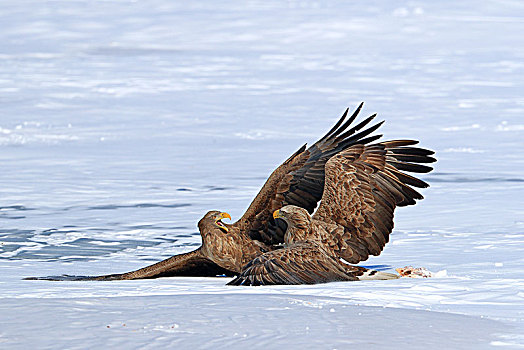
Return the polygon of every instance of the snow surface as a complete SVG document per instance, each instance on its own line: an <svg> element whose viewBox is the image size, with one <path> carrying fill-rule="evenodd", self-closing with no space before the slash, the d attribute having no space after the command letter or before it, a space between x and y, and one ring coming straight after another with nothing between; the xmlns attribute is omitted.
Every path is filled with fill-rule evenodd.
<svg viewBox="0 0 524 350"><path fill-rule="evenodd" d="M519 1L408 1L324 2L311 1L187 2L153 1L4 1L0 3L0 238L0 348L158 348L168 346L203 348L269 348L279 346L329 348L477 349L481 348L524 348L524 96L524 4ZM200 245L196 222L211 208L230 212L234 219L240 216L271 171L305 142L313 142L330 127L346 107L366 100L365 115L376 113L387 122L381 129L386 138L419 138L422 145L437 151L436 171L422 177L433 186L423 192L427 198L415 207L397 210L396 228L383 254L361 264L387 270L408 265L425 267L438 274L436 278L334 283L312 286L226 287L224 278L169 278L141 281L85 282L24 281L23 277L56 274L107 274L135 269Z"/></svg>

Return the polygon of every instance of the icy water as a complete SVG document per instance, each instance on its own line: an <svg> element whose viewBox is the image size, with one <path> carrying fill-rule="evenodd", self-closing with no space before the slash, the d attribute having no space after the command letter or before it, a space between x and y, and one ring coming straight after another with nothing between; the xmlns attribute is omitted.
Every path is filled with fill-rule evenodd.
<svg viewBox="0 0 524 350"><path fill-rule="evenodd" d="M226 2L113 1L5 1L0 4L0 240L0 346L11 349L32 347L49 348L153 348L178 345L206 348L291 346L389 348L524 348L524 70L524 4L518 1L364 2L267 1ZM332 126L347 105L353 108L365 100L364 116L378 112L385 138L416 138L437 153L436 171L422 177L431 184L418 206L397 210L394 234L383 254L362 264L390 268L414 264L440 273L434 279L332 283L324 285L246 288L225 287L226 279L171 278L143 281L85 282L23 281L22 277L55 274L104 274L132 270L200 245L196 222L211 208L230 212L234 220L240 216L272 170L305 142L312 143Z"/></svg>

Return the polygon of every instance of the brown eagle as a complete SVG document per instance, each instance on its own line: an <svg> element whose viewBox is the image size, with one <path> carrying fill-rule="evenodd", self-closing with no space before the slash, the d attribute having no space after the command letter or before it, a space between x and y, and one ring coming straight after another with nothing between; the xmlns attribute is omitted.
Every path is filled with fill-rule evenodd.
<svg viewBox="0 0 524 350"><path fill-rule="evenodd" d="M199 221L198 226L202 239L202 246L193 251L177 255L157 263L132 272L101 276L52 276L29 279L67 280L125 280L177 276L236 276L229 284L240 285L307 284L364 279L391 279L399 276L352 265L365 260L371 255L379 255L387 242L393 227L393 213L396 206L415 205L415 201L424 197L412 187L427 188L427 183L403 172L426 173L433 169L423 163L435 162L430 150L412 146L419 142L412 140L397 140L374 143L383 135L370 135L381 126L382 122L369 127L376 114L353 126L354 121L362 108L362 102L354 113L348 117L348 108L332 129L310 147L302 146L272 173L242 217L233 224L222 223L222 219L231 219L229 214L219 211L210 211Z"/></svg>

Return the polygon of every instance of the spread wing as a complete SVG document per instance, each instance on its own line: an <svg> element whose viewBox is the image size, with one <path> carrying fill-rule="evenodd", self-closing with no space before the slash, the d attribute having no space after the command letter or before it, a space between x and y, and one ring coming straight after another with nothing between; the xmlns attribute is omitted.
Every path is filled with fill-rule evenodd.
<svg viewBox="0 0 524 350"><path fill-rule="evenodd" d="M312 218L322 225L336 225L340 229L332 230L333 236L324 241L336 255L351 263L356 263L367 259L369 255L379 255L388 240L393 227L393 215L395 207L415 204L415 200L424 198L413 187L424 188L429 186L427 183L401 171L424 173L431 171L431 167L421 164L434 162L435 158L429 157L434 152L413 146L419 141L407 140L396 140L370 145L357 144L331 158L325 165L326 183L321 203Z"/></svg>
<svg viewBox="0 0 524 350"><path fill-rule="evenodd" d="M38 277L29 277L24 279L29 280L43 280L66 281L101 280L124 280L141 279L165 277L176 276L190 276L213 277L220 275L233 276L233 272L222 268L204 256L201 251L201 247L191 252L176 255L152 265L133 271L127 273L98 276L73 276L69 275Z"/></svg>
<svg viewBox="0 0 524 350"><path fill-rule="evenodd" d="M352 115L348 117L348 108L332 129L312 146L306 149L306 144L290 157L272 173L240 220L233 224L242 231L249 232L250 237L270 245L274 244L283 243L283 238L286 228L284 223L279 221L275 222L271 215L274 211L286 205L293 205L305 208L312 214L321 198L324 188L325 175L324 168L327 161L334 155L356 144L367 144L381 137L381 135L367 137L378 128L382 123L364 129L376 115L372 115L353 127L349 128L362 108L362 102Z"/></svg>
<svg viewBox="0 0 524 350"><path fill-rule="evenodd" d="M330 256L322 249L314 243L297 243L285 248L266 253L254 259L246 265L240 275L228 283L228 285L251 285L255 286L262 285L275 285L308 284L323 283L335 281L339 281L358 280L358 278L347 273L342 265L334 258Z"/></svg>

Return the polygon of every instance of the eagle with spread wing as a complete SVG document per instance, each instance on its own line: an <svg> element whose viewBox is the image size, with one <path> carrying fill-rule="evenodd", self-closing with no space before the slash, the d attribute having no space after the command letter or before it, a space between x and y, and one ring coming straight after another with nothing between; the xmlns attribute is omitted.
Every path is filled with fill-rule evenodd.
<svg viewBox="0 0 524 350"><path fill-rule="evenodd" d="M365 279L391 279L399 276L352 265L365 260L371 255L379 255L388 240L393 228L393 214L396 207L412 205L424 197L412 187L423 188L428 187L427 183L404 172L427 173L433 169L425 164L435 162L432 151L414 146L418 140L395 140L375 143L382 135L372 135L384 122L369 126L376 114L353 126L354 121L362 108L362 102L350 117L348 108L331 130L310 147L302 146L272 173L242 217L233 224L223 223L223 219L232 219L228 213L220 211L210 211L199 221L198 226L202 239L202 246L193 251L175 256L138 270L120 274L97 276L54 276L29 279L70 280L125 280L177 276L237 276L228 284L235 285L308 284Z"/></svg>

